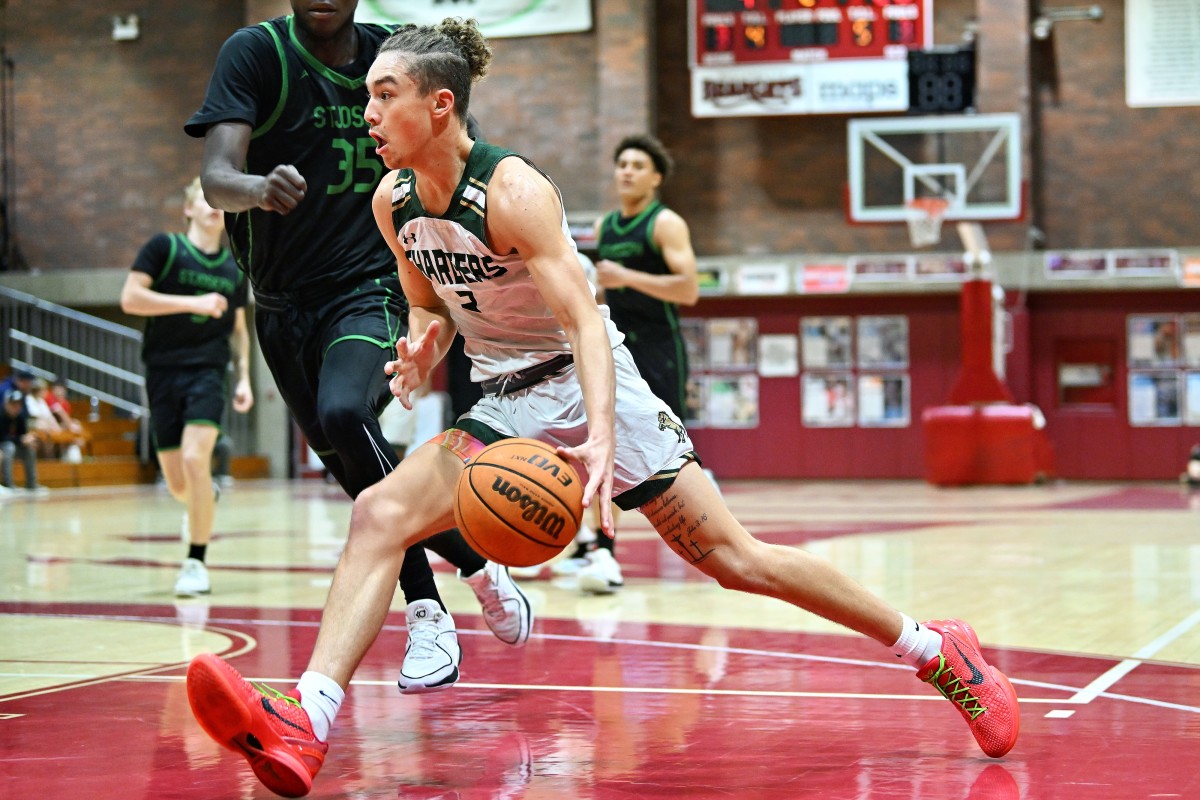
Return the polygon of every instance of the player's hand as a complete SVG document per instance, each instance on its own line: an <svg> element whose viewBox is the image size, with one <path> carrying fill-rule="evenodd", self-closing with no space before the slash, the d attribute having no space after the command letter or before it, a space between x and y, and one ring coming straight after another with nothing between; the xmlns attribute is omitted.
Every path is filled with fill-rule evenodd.
<svg viewBox="0 0 1200 800"><path fill-rule="evenodd" d="M625 278L626 269L623 265L610 260L605 259L595 262L596 276L596 282L602 288L620 288L627 285Z"/></svg>
<svg viewBox="0 0 1200 800"><path fill-rule="evenodd" d="M257 205L260 209L285 215L295 208L305 196L307 188L306 181L294 166L286 164L277 166L264 176L260 189Z"/></svg>
<svg viewBox="0 0 1200 800"><path fill-rule="evenodd" d="M228 308L228 300L222 295L218 293L206 293L195 298L196 304L195 314L219 319L224 315Z"/></svg>
<svg viewBox="0 0 1200 800"><path fill-rule="evenodd" d="M588 509L595 503L600 503L601 531L611 539L614 535L615 527L612 515L612 494L615 450L612 442L590 438L580 446L571 448L557 447L557 454L570 461L578 462L582 467L581 472L587 475L587 481L583 493L583 506Z"/></svg>
<svg viewBox="0 0 1200 800"><path fill-rule="evenodd" d="M247 413L253 405L254 400L252 390L248 379L239 380L235 388L232 403L233 409L239 413Z"/></svg>
<svg viewBox="0 0 1200 800"><path fill-rule="evenodd" d="M412 409L412 396L425 382L433 368L435 353L435 345L441 325L440 321L432 319L420 336L415 341L403 336L396 344L397 359L386 363L385 371L390 377L389 388L405 409Z"/></svg>

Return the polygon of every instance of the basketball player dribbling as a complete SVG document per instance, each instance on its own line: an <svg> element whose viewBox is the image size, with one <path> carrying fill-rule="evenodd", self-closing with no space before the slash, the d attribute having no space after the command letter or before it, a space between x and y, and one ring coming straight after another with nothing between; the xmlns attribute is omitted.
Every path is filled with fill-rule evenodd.
<svg viewBox="0 0 1200 800"><path fill-rule="evenodd" d="M411 311L409 336L397 343L397 359L387 364L393 392L405 406L445 352L456 329L462 332L476 377L487 393L454 427L408 456L389 476L359 495L307 669L289 695L265 694L214 655L197 656L188 669L188 692L194 715L211 737L243 755L267 788L290 797L305 794L327 755L329 731L357 666L381 630L394 592L394 574L407 548L452 523L452 493L467 459L490 441L525 436L552 444L579 469L588 503L599 503L603 527L612 530L611 500L645 514L670 549L727 588L778 598L878 641L956 705L984 753L1000 758L1014 746L1020 725L1016 696L1007 678L984 660L972 628L957 619L917 624L810 552L756 541L732 516L717 490L702 471L685 428L640 378L615 326L604 316L585 280L569 236L562 201L551 181L524 158L499 147L472 141L464 131L472 83L484 75L492 53L473 22L449 19L436 26L404 27L384 42L367 76L366 118L388 169L373 199L376 222L394 252Z"/></svg>
<svg viewBox="0 0 1200 800"><path fill-rule="evenodd" d="M384 167L368 155L372 143L361 124L362 84L377 49L393 28L353 21L358 0L290 0L293 13L239 29L221 46L202 106L185 124L185 133L204 138L202 185L212 205L225 211L232 251L253 285L257 342L277 389L306 440L350 498L392 471L399 459L379 427L378 414L390 400L381 370L403 330L405 304L388 249L376 233L369 212L373 189ZM447 529L408 551L396 569L407 606L408 641L397 684L406 694L446 689L458 680L461 655L455 624L441 597L425 549L431 549L455 567L481 603L485 622L497 637L514 647L524 645L532 625L532 606L504 567L487 562L468 547L457 531Z"/></svg>

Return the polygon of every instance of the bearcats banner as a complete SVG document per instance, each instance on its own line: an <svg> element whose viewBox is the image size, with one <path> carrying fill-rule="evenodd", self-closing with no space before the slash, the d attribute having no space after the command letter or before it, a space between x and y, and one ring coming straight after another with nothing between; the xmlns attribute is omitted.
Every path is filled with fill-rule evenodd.
<svg viewBox="0 0 1200 800"><path fill-rule="evenodd" d="M856 60L843 59L829 62L787 64L735 65L720 67L693 67L692 72L692 112L695 117L743 116L904 111L908 108L907 61L886 59Z"/></svg>
<svg viewBox="0 0 1200 800"><path fill-rule="evenodd" d="M513 37L589 31L592 25L590 0L360 0L355 21L390 24L411 23L424 25L435 24L447 17L474 18L486 37Z"/></svg>

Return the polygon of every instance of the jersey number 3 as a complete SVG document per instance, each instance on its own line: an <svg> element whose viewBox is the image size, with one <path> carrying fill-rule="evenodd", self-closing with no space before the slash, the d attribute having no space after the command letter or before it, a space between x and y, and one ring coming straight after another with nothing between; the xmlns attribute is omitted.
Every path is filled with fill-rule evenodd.
<svg viewBox="0 0 1200 800"><path fill-rule="evenodd" d="M463 298L464 301L461 307L465 310L477 313L481 313L476 299L472 291L462 290L454 292L458 295Z"/></svg>

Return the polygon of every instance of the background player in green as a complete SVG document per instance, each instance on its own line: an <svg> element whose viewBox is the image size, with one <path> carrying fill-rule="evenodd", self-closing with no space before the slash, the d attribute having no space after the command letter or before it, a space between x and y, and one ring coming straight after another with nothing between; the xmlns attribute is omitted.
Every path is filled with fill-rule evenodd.
<svg viewBox="0 0 1200 800"><path fill-rule="evenodd" d="M246 316L247 283L223 242L224 216L206 202L198 177L185 190L184 215L187 222L186 234L156 234L141 248L121 292L121 308L127 313L147 317L141 356L146 368L146 388L157 457L169 492L187 507L184 520L189 549L175 586L176 596L194 596L210 592L210 582L205 562L214 522L216 488L211 473L213 448L219 435L227 398L227 368L232 357L237 379L233 397L233 408L245 414L254 404L249 375L250 342Z"/></svg>
<svg viewBox="0 0 1200 800"><path fill-rule="evenodd" d="M684 422L688 368L686 347L679 326L679 305L694 305L699 297L696 259L686 221L658 199L659 188L670 175L673 163L662 142L649 135L626 136L614 150L614 178L620 206L596 222L598 258L595 263L596 280L615 324L625 335L625 342L639 370L655 395L666 402L680 423ZM572 556L551 566L555 574L577 574L580 588L593 593L612 593L623 585L623 576L614 555L615 539L601 534L590 536L585 531ZM593 531L599 531L598 519L593 513Z"/></svg>
<svg viewBox="0 0 1200 800"><path fill-rule="evenodd" d="M259 346L283 398L309 444L351 498L392 472L399 460L380 430L377 414L391 398L383 371L396 341L406 333L407 311L391 252L375 228L370 199L384 172L363 118L366 73L390 27L353 22L358 0L291 0L293 14L237 30L221 47L202 107L185 124L187 134L205 139L201 176L210 202L225 210L233 254L253 285ZM444 688L457 681L461 655L453 620L443 605L424 550L411 547L398 575L408 606L409 641L398 684L406 693ZM431 537L425 544L456 567L481 601L488 626L505 644L524 645L533 618L528 602L503 568L483 561L454 530Z"/></svg>

